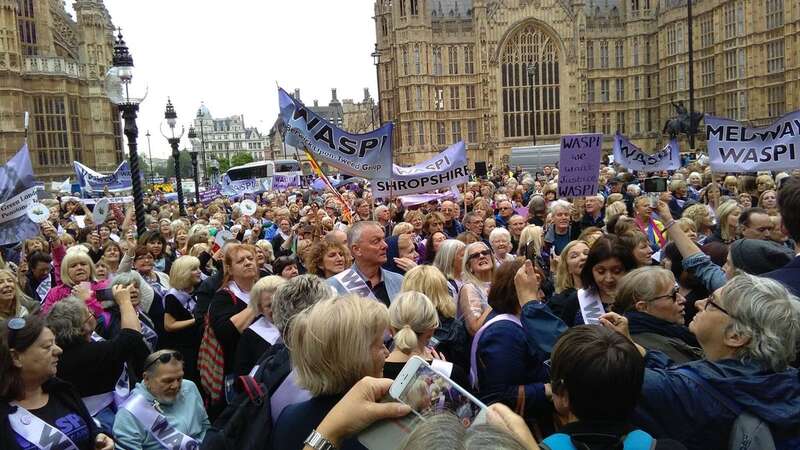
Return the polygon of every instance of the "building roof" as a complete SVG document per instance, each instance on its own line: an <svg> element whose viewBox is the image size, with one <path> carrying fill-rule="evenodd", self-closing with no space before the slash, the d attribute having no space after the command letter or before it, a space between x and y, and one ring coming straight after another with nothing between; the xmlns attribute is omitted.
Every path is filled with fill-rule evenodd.
<svg viewBox="0 0 800 450"><path fill-rule="evenodd" d="M585 7L586 9L586 15L592 17L610 17L622 15L622 9L623 5L621 0L588 0Z"/></svg>
<svg viewBox="0 0 800 450"><path fill-rule="evenodd" d="M433 0L429 3L430 7L430 13L432 17L447 18L471 18L473 9L473 0Z"/></svg>

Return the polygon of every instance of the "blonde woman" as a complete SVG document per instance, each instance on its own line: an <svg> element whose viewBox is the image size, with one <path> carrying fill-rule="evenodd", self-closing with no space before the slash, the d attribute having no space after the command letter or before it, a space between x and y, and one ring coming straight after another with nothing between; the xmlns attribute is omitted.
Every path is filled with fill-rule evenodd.
<svg viewBox="0 0 800 450"><path fill-rule="evenodd" d="M536 225L528 225L521 231L518 247L517 254L533 261L541 254L543 243L543 228Z"/></svg>
<svg viewBox="0 0 800 450"><path fill-rule="evenodd" d="M202 335L202 323L197 321L194 315L197 299L194 293L195 288L200 284L202 276L199 259L193 256L182 256L173 262L170 273L170 289L164 297L164 326L165 334L163 347L180 351L186 358L184 369L186 378L199 383L199 374L197 370L197 354Z"/></svg>
<svg viewBox="0 0 800 450"><path fill-rule="evenodd" d="M581 273L589 253L590 247L588 242L580 240L575 240L566 245L560 257L562 263L558 264L555 275L555 294L551 298L548 305L555 315L559 315L564 311L565 305L577 302L577 291L583 288L583 284L581 278Z"/></svg>
<svg viewBox="0 0 800 450"><path fill-rule="evenodd" d="M95 271L95 266L84 246L73 247L68 252L63 245L57 245L53 248L54 264L54 269L56 276L56 284L47 294L44 301L43 310L48 313L55 303L71 295L84 299L88 308L102 323L104 327L108 326L110 316L105 312L96 295L97 291L105 289L110 285L108 280L98 281Z"/></svg>
<svg viewBox="0 0 800 450"><path fill-rule="evenodd" d="M468 379L464 368L447 361L431 345L432 339L439 325L436 308L426 295L417 291L407 291L397 296L389 308L390 331L394 339L394 348L387 358L384 367L384 377L395 379L409 359L414 356L418 356L428 362L435 369L444 374L463 387L469 386Z"/></svg>
<svg viewBox="0 0 800 450"><path fill-rule="evenodd" d="M389 325L388 310L381 302L352 295L347 295L321 301L297 315L292 321L286 346L291 349L291 361L298 386L310 393L310 400L288 406L281 411L273 430L275 442L281 443L280 449L301 449L305 439L349 389L365 376L382 378L384 362L389 353L384 344L384 333ZM344 440L338 448L357 448L357 441L353 438Z"/></svg>
<svg viewBox="0 0 800 450"><path fill-rule="evenodd" d="M728 200L720 205L717 210L718 222L713 233L706 242L720 242L725 244L729 244L735 240L737 236L738 222L742 210L738 203L734 200Z"/></svg>
<svg viewBox="0 0 800 450"><path fill-rule="evenodd" d="M27 315L38 306L34 300L24 294L19 285L15 275L10 269L0 269L0 321L5 321L14 317L23 317Z"/></svg>
<svg viewBox="0 0 800 450"><path fill-rule="evenodd" d="M260 279L253 287L250 293L251 299L249 307L255 310L259 317L242 333L235 358L235 372L237 376L243 376L251 372L263 354L273 346L280 336L279 330L273 325L272 312L272 301L273 295L278 288L287 282L283 277L272 275Z"/></svg>
<svg viewBox="0 0 800 450"><path fill-rule="evenodd" d="M468 331L472 336L481 327L489 310L488 299L488 292L493 278L496 265L496 261L491 250L483 242L477 242L467 246L464 252L462 278L463 285L459 295L457 317L463 318Z"/></svg>

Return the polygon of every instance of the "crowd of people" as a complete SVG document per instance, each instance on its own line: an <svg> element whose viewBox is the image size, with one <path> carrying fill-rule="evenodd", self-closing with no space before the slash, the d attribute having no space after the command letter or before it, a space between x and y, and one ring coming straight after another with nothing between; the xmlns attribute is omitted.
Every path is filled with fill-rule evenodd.
<svg viewBox="0 0 800 450"><path fill-rule="evenodd" d="M409 415L410 406L386 399L390 384L415 355L489 406L486 423L466 429L453 414L428 416L401 442L387 442L387 448L656 449L800 449L800 378L797 367L800 320L800 173L718 174L696 161L672 173L632 173L614 165L602 167L597 195L558 199L558 168L547 166L535 173L501 167L460 187L459 196L410 206L400 198L377 202L363 184L342 185L339 195L307 189L250 195L257 205L254 215L243 215L241 199L217 198L207 204L186 204L186 215L160 195L145 196L145 229L136 229L132 207L114 203L104 223L94 223L90 207L75 196L43 201L52 212L37 236L3 249L0 272L0 446L4 449L128 450L254 448L287 449L364 448L357 435L376 421ZM668 179L666 192L644 192L645 180L652 175Z"/></svg>

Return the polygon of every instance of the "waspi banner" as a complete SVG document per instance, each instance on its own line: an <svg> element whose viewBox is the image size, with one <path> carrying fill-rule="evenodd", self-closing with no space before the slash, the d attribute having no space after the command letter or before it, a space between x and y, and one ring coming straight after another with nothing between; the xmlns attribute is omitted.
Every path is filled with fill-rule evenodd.
<svg viewBox="0 0 800 450"><path fill-rule="evenodd" d="M86 192L103 192L106 186L110 192L117 192L132 189L132 181L131 172L127 161L123 161L113 173L109 175L103 175L76 161L74 161L74 168L78 182L82 190Z"/></svg>
<svg viewBox="0 0 800 450"><path fill-rule="evenodd" d="M644 152L628 140L624 135L617 133L614 138L614 145L613 149L614 161L631 170L652 172L666 170L676 170L680 168L681 164L679 146L677 140L672 140L661 150L654 154L648 154Z"/></svg>
<svg viewBox="0 0 800 450"><path fill-rule="evenodd" d="M320 162L328 163L344 173L369 179L390 179L392 170L392 134L393 126L390 122L376 130L363 134L355 134L349 133L330 123L287 94L284 90L279 88L280 115L286 126L285 140L287 144L299 149L306 149Z"/></svg>
<svg viewBox="0 0 800 450"><path fill-rule="evenodd" d="M39 231L39 225L33 222L26 213L29 206L37 201L35 181L28 148L26 143L16 154L0 168L0 245L15 243L31 238L37 235Z"/></svg>
<svg viewBox="0 0 800 450"><path fill-rule="evenodd" d="M435 157L411 167L393 166L393 172L390 180L373 180L372 184L373 197L382 199L420 193L426 193L442 188L446 188L469 181L469 170L464 142L458 142L443 151Z"/></svg>
<svg viewBox="0 0 800 450"><path fill-rule="evenodd" d="M706 115L704 119L706 126L707 143L711 169L716 172L750 172L794 169L800 167L800 111L796 111L785 115L767 127L759 128L748 127L734 120Z"/></svg>

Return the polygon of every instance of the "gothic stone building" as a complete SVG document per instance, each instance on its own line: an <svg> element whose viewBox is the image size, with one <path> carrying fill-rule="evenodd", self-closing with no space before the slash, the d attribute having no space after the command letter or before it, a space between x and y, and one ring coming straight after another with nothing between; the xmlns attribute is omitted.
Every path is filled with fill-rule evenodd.
<svg viewBox="0 0 800 450"><path fill-rule="evenodd" d="M530 145L535 137L537 144L556 143L562 133L601 132L605 135L604 150L610 150L613 135L618 129L648 151L666 143L661 131L665 120L674 115L672 101L682 101L688 106L688 63L687 8L684 0L376 0L374 7L379 64L378 71L382 121L395 121L395 159L403 164L420 161L456 141L467 141L470 160L502 161L512 147ZM800 109L800 3L793 0L698 0L693 3L693 26L695 109L761 126L789 111Z"/></svg>
<svg viewBox="0 0 800 450"><path fill-rule="evenodd" d="M104 88L104 78L113 57L113 25L102 0L78 0L74 2L75 20L65 10L61 0L0 0L0 150L3 161L8 160L24 142L24 112L30 112L29 145L34 172L38 181L62 181L68 176L74 177L72 162L79 161L98 171L110 172L123 160L122 134L119 115L113 104L107 99Z"/></svg>

